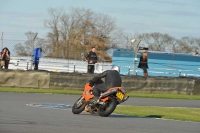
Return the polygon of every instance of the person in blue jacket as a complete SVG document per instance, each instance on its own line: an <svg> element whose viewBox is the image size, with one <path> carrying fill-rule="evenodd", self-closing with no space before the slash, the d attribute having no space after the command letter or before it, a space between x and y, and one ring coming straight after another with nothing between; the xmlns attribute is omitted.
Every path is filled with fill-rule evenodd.
<svg viewBox="0 0 200 133"><path fill-rule="evenodd" d="M40 48L35 48L34 51L33 60L34 70L38 70L39 59L42 57L42 49Z"/></svg>

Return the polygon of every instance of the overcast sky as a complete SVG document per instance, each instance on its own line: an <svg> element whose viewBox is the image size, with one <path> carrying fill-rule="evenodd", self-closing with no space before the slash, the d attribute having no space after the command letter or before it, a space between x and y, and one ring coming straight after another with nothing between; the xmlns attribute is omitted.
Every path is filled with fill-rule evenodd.
<svg viewBox="0 0 200 133"><path fill-rule="evenodd" d="M103 13L108 15L116 19L117 21L116 23L118 27L123 28L125 31L133 34L138 33L148 33L155 32L166 33L174 37L179 38L186 36L191 37L200 38L200 0L97 0L34 0L0 0L0 33L4 32L5 36L10 33L15 33L15 35L22 35L26 32L30 31L34 32L38 32L38 36L46 36L47 30L44 26L44 20L49 18L47 10L50 8L60 8L79 7L89 9L97 13Z"/></svg>

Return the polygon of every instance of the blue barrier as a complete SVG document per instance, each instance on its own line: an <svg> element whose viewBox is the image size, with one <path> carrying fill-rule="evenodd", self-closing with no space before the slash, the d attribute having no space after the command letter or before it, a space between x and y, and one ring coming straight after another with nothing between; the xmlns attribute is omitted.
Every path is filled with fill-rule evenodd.
<svg viewBox="0 0 200 133"><path fill-rule="evenodd" d="M171 77L185 76L200 77L200 56L192 55L193 54L172 53L162 52L148 51L148 64L149 68L148 70L149 76L173 76ZM126 75L133 75L134 65L134 58L135 54L134 51L132 51L124 49L113 50L112 63L112 65L117 65L121 67L121 74ZM138 66L140 56L143 54L139 52L138 54L137 52L136 63L136 67ZM143 75L143 71L139 68L136 68L136 76L137 75Z"/></svg>

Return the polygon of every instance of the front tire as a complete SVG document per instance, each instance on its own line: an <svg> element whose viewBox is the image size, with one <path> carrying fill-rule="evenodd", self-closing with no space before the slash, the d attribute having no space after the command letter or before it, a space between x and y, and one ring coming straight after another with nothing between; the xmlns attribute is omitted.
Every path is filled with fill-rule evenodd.
<svg viewBox="0 0 200 133"><path fill-rule="evenodd" d="M104 107L103 105L100 105L98 110L98 114L103 117L108 117L115 109L117 105L117 102L115 98L113 97L109 97L109 100L105 102L107 102L106 105L108 105Z"/></svg>
<svg viewBox="0 0 200 133"><path fill-rule="evenodd" d="M81 96L74 104L72 107L72 112L75 114L79 114L84 110L87 103L86 103L85 99Z"/></svg>

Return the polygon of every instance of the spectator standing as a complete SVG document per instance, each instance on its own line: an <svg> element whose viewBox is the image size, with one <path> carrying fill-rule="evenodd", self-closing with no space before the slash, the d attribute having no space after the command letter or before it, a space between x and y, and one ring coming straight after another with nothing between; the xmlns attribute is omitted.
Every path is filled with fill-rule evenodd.
<svg viewBox="0 0 200 133"><path fill-rule="evenodd" d="M4 65L5 67L5 61L1 59L3 58L1 56L2 52L0 52L0 68L1 70Z"/></svg>
<svg viewBox="0 0 200 133"><path fill-rule="evenodd" d="M95 51L96 51L95 47L92 47L91 51L87 53L87 55L85 57L88 62L88 64L87 68L88 66L87 71L89 73L94 73L95 66L94 66L96 62L97 64L97 55Z"/></svg>
<svg viewBox="0 0 200 133"><path fill-rule="evenodd" d="M35 48L34 51L33 60L34 70L38 70L39 59L41 58L42 54L42 49L40 48Z"/></svg>
<svg viewBox="0 0 200 133"><path fill-rule="evenodd" d="M140 56L140 61L138 67L139 68L143 69L143 73L146 78L148 75L147 68L148 70L148 57L147 52L143 52L141 58Z"/></svg>
<svg viewBox="0 0 200 133"><path fill-rule="evenodd" d="M10 52L8 48L6 47L2 49L1 56L1 61L5 62L4 63L4 65L0 67L2 68L0 69L4 68L2 67L4 66L5 69L8 69L9 64L10 60Z"/></svg>

